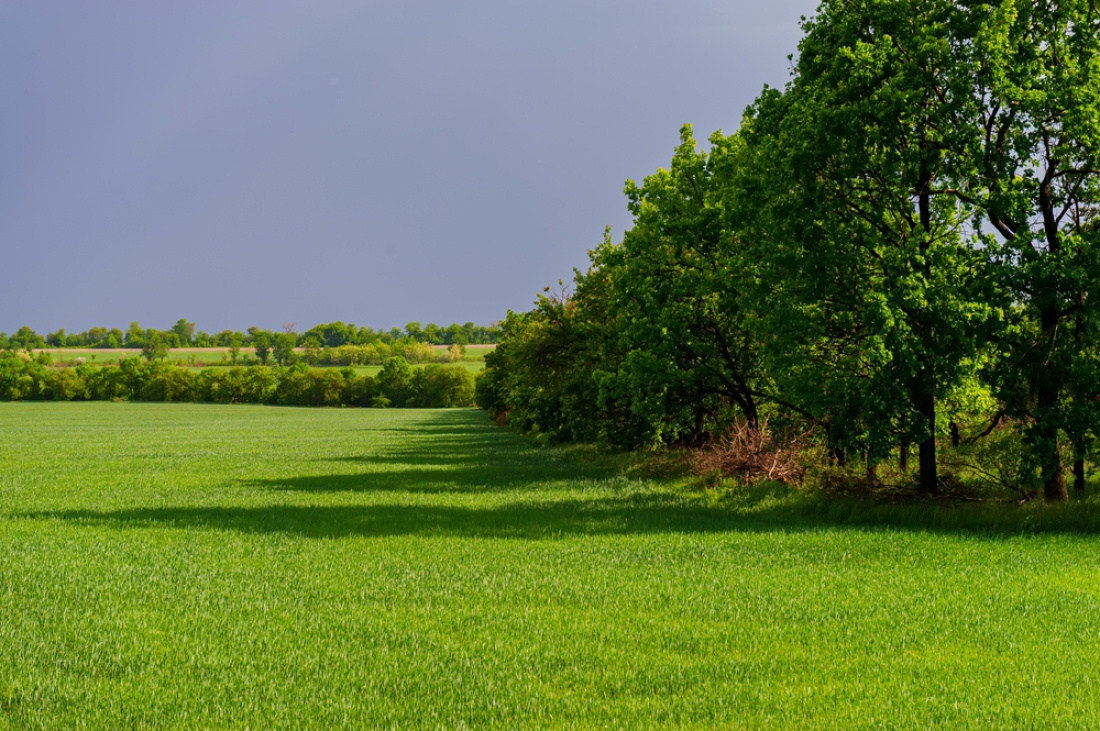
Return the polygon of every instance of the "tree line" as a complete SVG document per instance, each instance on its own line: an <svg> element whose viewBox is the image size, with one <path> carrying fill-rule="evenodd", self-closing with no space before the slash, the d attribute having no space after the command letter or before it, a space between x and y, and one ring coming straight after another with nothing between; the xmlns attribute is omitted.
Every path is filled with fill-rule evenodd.
<svg viewBox="0 0 1100 731"><path fill-rule="evenodd" d="M1095 456L1100 415L1100 355L1094 299L1100 275L1097 215L1100 198L1100 15L1089 1L825 0L808 21L785 89L764 89L733 134L714 133L702 150L687 125L668 167L624 188L634 223L617 243L607 234L571 287L541 295L530 312L507 314L498 346L478 383L478 403L517 428L556 439L602 442L629 449L654 444L706 444L736 425L815 431L832 462L897 463L907 469L911 448L917 456L915 488L930 494L943 488L942 452L986 439L1011 438L1017 479L1054 500L1068 499L1065 465L1071 464L1075 487L1084 489L1087 465Z"/></svg>
<svg viewBox="0 0 1100 731"><path fill-rule="evenodd" d="M354 369L313 369L302 362L289 367L260 365L201 369L180 368L163 361L130 357L110 365L83 364L74 367L54 368L46 352L33 356L25 351L0 352L0 401L48 400L57 401L112 400L272 404L295 406L333 406L435 408L474 406L474 377L465 367L431 364L414 369L403 357L389 358L376 376L357 374Z"/></svg>
<svg viewBox="0 0 1100 731"><path fill-rule="evenodd" d="M319 350L344 346L403 346L410 343L423 343L433 345L495 344L500 332L499 324L477 325L472 322L442 326L432 323L408 322L405 327L378 330L340 321L316 325L301 333L295 331L295 322L285 323L281 332L252 327L243 332L227 330L212 334L196 329L195 323L181 318L169 329L142 328L138 322L131 322L128 329L95 327L80 333L67 333L64 328L44 336L25 325L12 334L0 332L0 349L27 350L46 348L143 348L151 343L170 348L203 347L241 348L250 347L258 342L267 343L268 350L277 343L295 348L314 348Z"/></svg>

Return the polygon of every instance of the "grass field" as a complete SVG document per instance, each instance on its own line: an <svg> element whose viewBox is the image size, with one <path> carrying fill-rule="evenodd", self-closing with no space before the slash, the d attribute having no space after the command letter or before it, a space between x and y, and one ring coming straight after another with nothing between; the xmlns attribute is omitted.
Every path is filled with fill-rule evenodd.
<svg viewBox="0 0 1100 731"><path fill-rule="evenodd" d="M142 351L138 349L58 348L48 348L37 351L48 353L56 362L73 363L80 360L86 363L99 365L119 362L120 358L133 357L141 357ZM197 363L220 364L229 359L229 349L221 347L213 348L181 348L171 349L165 357L165 361L184 365ZM479 345L466 345L466 354L461 362L472 370L479 370L484 367L484 356L495 348L495 345ZM254 350L249 347L243 347L240 352L240 359L246 360L254 357ZM448 346L435 346L436 352L445 352ZM381 366L366 366L380 371Z"/></svg>
<svg viewBox="0 0 1100 731"><path fill-rule="evenodd" d="M555 451L534 449L474 411L397 411L101 403L0 403L0 729L555 728L1095 728L1100 722L1100 543L1089 503L1060 508L1084 517L1079 531L1025 529L1061 523L1043 505L1003 512L1003 527L975 530L949 526L997 521L975 513L928 509L917 529L904 509L843 505L763 489L719 497L619 474Z"/></svg>
<svg viewBox="0 0 1100 731"><path fill-rule="evenodd" d="M484 369L485 365L484 361L471 361L465 360L453 364L449 363L442 365L456 365L461 366L470 372L475 374ZM358 375L367 375L376 376L382 371L382 366L372 365L367 365L363 366L352 366ZM412 364L412 368L418 368L427 364Z"/></svg>
<svg viewBox="0 0 1100 731"><path fill-rule="evenodd" d="M70 364L82 362L94 365L117 364L121 358L141 356L141 350L131 349L105 350L101 349L54 349L42 351L49 353L56 362ZM221 367L228 358L228 348L189 348L171 350L165 360L170 363L201 369L205 366ZM468 346L467 356L457 363L472 373L477 373L485 368L484 356L496 346ZM358 375L377 375L382 369L382 365L362 365L353 367ZM249 348L241 353L243 359L252 358L252 352ZM413 364L414 369L425 364ZM446 350L441 346L436 350ZM323 366L338 368L340 366Z"/></svg>

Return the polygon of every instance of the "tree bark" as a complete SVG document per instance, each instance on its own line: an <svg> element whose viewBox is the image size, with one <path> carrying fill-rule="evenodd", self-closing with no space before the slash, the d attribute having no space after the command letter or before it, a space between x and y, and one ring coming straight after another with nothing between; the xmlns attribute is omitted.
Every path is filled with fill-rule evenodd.
<svg viewBox="0 0 1100 731"><path fill-rule="evenodd" d="M1049 467L1052 471L1049 477L1044 481L1044 496L1047 501L1068 501L1069 497L1063 467L1059 456L1055 455L1051 461L1051 465L1044 465L1044 475Z"/></svg>
<svg viewBox="0 0 1100 731"><path fill-rule="evenodd" d="M934 435L919 444L919 482L921 491L928 494L935 494L938 490L938 477L936 459L936 441Z"/></svg>
<svg viewBox="0 0 1100 731"><path fill-rule="evenodd" d="M1085 463L1083 458L1077 458L1074 462L1073 468L1074 480L1074 490L1078 493L1083 493L1085 489Z"/></svg>
<svg viewBox="0 0 1100 731"><path fill-rule="evenodd" d="M1038 370L1037 406L1040 443L1044 452L1040 457L1044 486L1044 498L1049 501L1068 501L1068 494L1058 441L1058 427L1054 414L1059 409L1062 386L1058 376L1046 367L1045 363ZM1057 284L1047 276L1043 276L1036 284L1034 298L1039 303L1041 331L1050 339L1050 350L1052 355L1058 326L1060 305ZM1057 254L1062 247L1051 192L1057 162L1048 159L1048 166L1039 190L1039 206L1042 214L1048 252L1052 256Z"/></svg>
<svg viewBox="0 0 1100 731"><path fill-rule="evenodd" d="M847 463L847 456L844 449L840 446L835 434L836 426L831 424L826 427L826 435L829 459L830 465L844 467Z"/></svg>
<svg viewBox="0 0 1100 731"><path fill-rule="evenodd" d="M919 444L919 483L921 492L931 494L938 491L938 481L936 451L936 406L935 402L936 384L936 373L933 365L928 362L919 374L918 395L916 409L926 420L929 436ZM917 188L919 217L924 236L920 246L922 253L927 254L931 240L931 195L932 167L929 163L928 150L922 150L921 170ZM922 337L926 343L932 343L934 334L929 325L924 323ZM924 267L925 279L931 280L931 267L926 257Z"/></svg>
<svg viewBox="0 0 1100 731"><path fill-rule="evenodd" d="M1046 368L1041 368L1037 374L1039 379L1036 406L1040 448L1044 451L1040 455L1040 462L1044 484L1044 498L1049 501L1067 501L1069 497L1059 448L1058 429L1054 414L1059 408L1060 385ZM1056 305L1046 305L1041 310L1041 324L1044 332L1051 338L1055 337L1058 314Z"/></svg>
<svg viewBox="0 0 1100 731"><path fill-rule="evenodd" d="M935 405L934 392L931 387L932 375L926 375L926 389L921 393L917 405L917 410L924 418L928 431L928 437L919 443L918 452L919 487L921 492L932 495L938 491L938 485Z"/></svg>

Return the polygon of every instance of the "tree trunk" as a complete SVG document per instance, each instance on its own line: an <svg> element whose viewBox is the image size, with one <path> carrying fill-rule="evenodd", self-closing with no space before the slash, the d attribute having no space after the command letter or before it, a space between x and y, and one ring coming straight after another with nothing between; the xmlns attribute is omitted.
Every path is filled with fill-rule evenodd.
<svg viewBox="0 0 1100 731"><path fill-rule="evenodd" d="M1049 501L1068 501L1068 492L1059 447L1057 431L1049 422L1050 418L1048 410L1054 408L1056 401L1050 394L1051 389L1045 385L1039 389L1040 431L1040 444L1043 452L1040 456L1040 462L1044 484L1044 498Z"/></svg>
<svg viewBox="0 0 1100 731"><path fill-rule="evenodd" d="M928 494L935 494L938 490L938 477L936 459L936 441L934 435L919 444L919 482L921 491Z"/></svg>
<svg viewBox="0 0 1100 731"><path fill-rule="evenodd" d="M961 433L959 425L952 420L949 425L951 440L951 444L953 448L958 448L961 443Z"/></svg>
<svg viewBox="0 0 1100 731"><path fill-rule="evenodd" d="M1060 386L1047 368L1042 368L1038 374L1039 381L1037 391L1036 413L1040 450L1040 462L1044 484L1044 498L1049 501L1068 501L1068 494L1059 446L1057 423L1053 415L1059 408ZM1041 323L1043 330L1051 339L1055 336L1058 319L1057 306L1048 305L1041 309Z"/></svg>
<svg viewBox="0 0 1100 731"><path fill-rule="evenodd" d="M939 486L936 450L936 410L934 384L934 374L929 366L922 375L921 390L918 394L915 405L917 410L925 420L928 436L919 444L918 451L919 488L922 493L929 494L937 493Z"/></svg>
<svg viewBox="0 0 1100 731"><path fill-rule="evenodd" d="M921 492L931 494L938 491L938 479L936 457L936 426L935 411L936 375L933 365L927 363L918 376L918 395L915 406L917 411L925 418L929 435L919 446L919 483ZM926 154L922 157L920 176L917 187L919 216L924 235L920 247L923 254L927 254L931 240L931 197L932 167L929 163L927 150L921 150ZM933 343L934 334L927 323L921 323L922 338L926 344ZM927 257L924 266L925 279L931 280L931 266Z"/></svg>
<svg viewBox="0 0 1100 731"><path fill-rule="evenodd" d="M1047 501L1068 501L1069 497L1062 464L1059 456L1055 455L1050 465L1052 471L1044 483L1044 496ZM1044 465L1044 474L1047 474L1048 465Z"/></svg>
<svg viewBox="0 0 1100 731"><path fill-rule="evenodd" d="M1058 442L1058 426L1054 414L1058 411L1062 385L1055 374L1044 364L1038 369L1037 410L1039 441L1044 453L1040 455L1040 460L1044 482L1044 498L1049 501L1068 501L1068 495ZM1045 275L1036 282L1033 296L1039 306L1042 331L1050 340L1050 351L1046 358L1052 357L1061 307L1056 281ZM1039 189L1039 205L1042 215L1048 251L1052 257L1058 254L1061 244L1051 190L1057 167L1056 160L1048 160L1048 167Z"/></svg>
<svg viewBox="0 0 1100 731"><path fill-rule="evenodd" d="M1079 494L1085 491L1085 467L1084 458L1086 454L1086 446L1084 440L1079 437L1073 440L1073 449L1075 460L1073 465L1074 483L1074 491ZM1081 348L1083 328L1083 315L1085 303L1085 295L1084 291L1079 291L1077 297L1077 311L1074 322L1074 341L1078 352Z"/></svg>
<svg viewBox="0 0 1100 731"><path fill-rule="evenodd" d="M909 442L904 442L900 445L899 452L899 466L902 471L908 471L909 465Z"/></svg>

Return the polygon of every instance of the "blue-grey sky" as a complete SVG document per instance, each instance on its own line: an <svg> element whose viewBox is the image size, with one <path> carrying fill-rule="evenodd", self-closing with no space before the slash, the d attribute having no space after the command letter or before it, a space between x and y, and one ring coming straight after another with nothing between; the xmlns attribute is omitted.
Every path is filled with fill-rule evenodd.
<svg viewBox="0 0 1100 731"><path fill-rule="evenodd" d="M487 323L528 307L542 286L570 277L610 224L617 239L630 223L621 186L668 163L682 123L692 122L700 139L719 127L731 132L764 84L784 85L800 34L798 17L813 13L814 0L563 0L247 1L12 0L0 4L0 177L0 331L27 324L40 332L129 325L166 328L183 316L205 331L341 321L386 328L410 321Z"/></svg>

